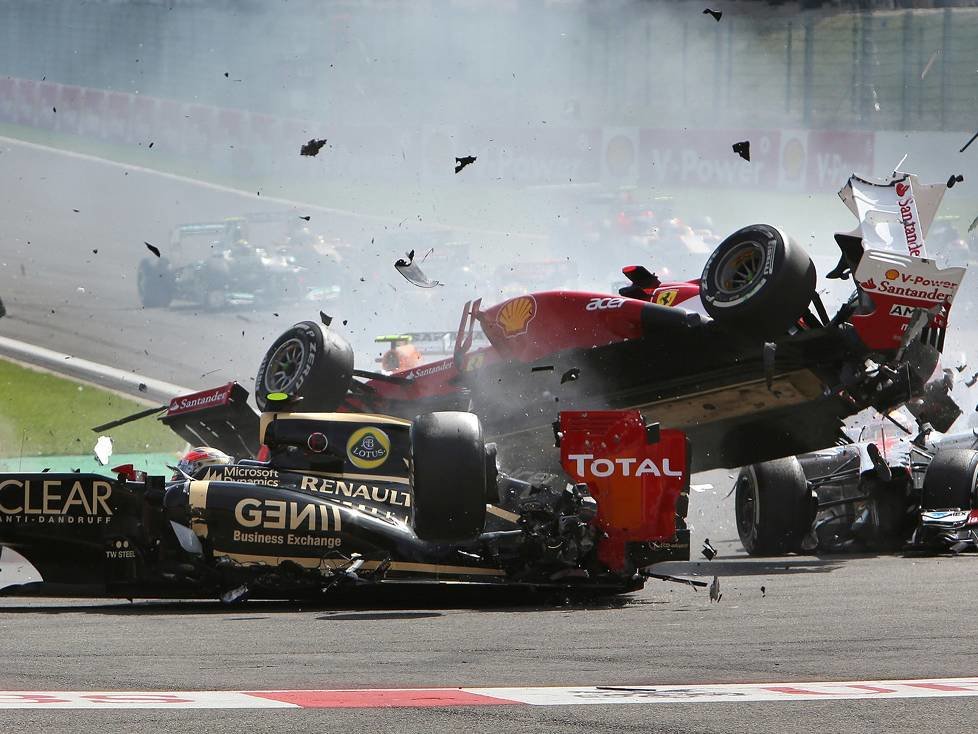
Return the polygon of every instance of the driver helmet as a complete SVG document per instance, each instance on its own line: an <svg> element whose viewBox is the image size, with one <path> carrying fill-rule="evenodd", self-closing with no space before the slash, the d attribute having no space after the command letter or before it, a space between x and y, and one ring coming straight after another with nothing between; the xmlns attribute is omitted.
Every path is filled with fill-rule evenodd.
<svg viewBox="0 0 978 734"><path fill-rule="evenodd" d="M185 474L195 478L197 473L203 467L219 465L227 465L233 463L232 457L219 450L209 447L195 447L184 454L178 463L172 479L177 480L185 478Z"/></svg>

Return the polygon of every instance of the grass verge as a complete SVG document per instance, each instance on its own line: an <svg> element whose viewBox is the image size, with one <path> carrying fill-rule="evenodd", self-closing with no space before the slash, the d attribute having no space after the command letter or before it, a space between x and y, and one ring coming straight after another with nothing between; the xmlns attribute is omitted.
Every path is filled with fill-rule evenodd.
<svg viewBox="0 0 978 734"><path fill-rule="evenodd" d="M92 427L143 409L147 406L113 392L0 359L0 458L76 455L91 455L98 434L91 431ZM178 453L184 442L152 417L104 432L113 439L114 454Z"/></svg>

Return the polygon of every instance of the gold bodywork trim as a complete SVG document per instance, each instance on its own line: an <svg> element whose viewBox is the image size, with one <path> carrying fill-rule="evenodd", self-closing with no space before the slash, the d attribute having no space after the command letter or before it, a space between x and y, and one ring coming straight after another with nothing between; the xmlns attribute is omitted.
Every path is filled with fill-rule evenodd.
<svg viewBox="0 0 978 734"><path fill-rule="evenodd" d="M327 472L297 471L296 473L339 479L354 479L360 481L365 481L388 482L406 485L410 485L410 480L404 477L381 475L376 475L353 473L339 473Z"/></svg>
<svg viewBox="0 0 978 734"><path fill-rule="evenodd" d="M329 422L345 422L368 423L387 425L410 426L412 421L381 414L353 413L305 413L283 412L264 412L260 415L259 442L264 443L265 432L268 424L274 420L307 420Z"/></svg>
<svg viewBox="0 0 978 734"><path fill-rule="evenodd" d="M269 466L259 466L258 468L273 470L280 474L286 474L296 476L310 476L346 480L354 480L368 482L383 482L410 485L410 480L405 477L382 475L361 474L357 473L329 472L301 469L282 469ZM216 481L238 484L261 485L261 480L254 479L224 478Z"/></svg>
<svg viewBox="0 0 978 734"><path fill-rule="evenodd" d="M615 409L648 411L648 418L674 428L684 428L749 414L769 409L790 406L814 399L823 394L821 381L812 371L805 369L774 376L770 391L764 379L752 380L668 399L625 406ZM498 435L510 437L540 430L540 425ZM713 404L713 409L704 408L705 403Z"/></svg>
<svg viewBox="0 0 978 734"><path fill-rule="evenodd" d="M764 380L751 381L681 397L651 403L640 407L654 409L655 420L663 424L678 427L710 423L718 420L738 417L774 408L784 407L808 401L823 394L821 383L813 373L807 370L800 370L773 377L769 388ZM713 408L704 407L708 402Z"/></svg>
<svg viewBox="0 0 978 734"><path fill-rule="evenodd" d="M520 514L513 513L491 504L487 504L486 509L487 513L514 523L518 522L520 518Z"/></svg>
<svg viewBox="0 0 978 734"><path fill-rule="evenodd" d="M189 503L191 510L191 530L200 538L206 538L208 535L208 527L203 513L206 508L207 496L210 480L191 480L189 490Z"/></svg>
<svg viewBox="0 0 978 734"><path fill-rule="evenodd" d="M404 562L393 562L390 567L391 570L398 571L412 571L422 573L440 574L465 575L505 576L505 571L500 569L445 565Z"/></svg>
<svg viewBox="0 0 978 734"><path fill-rule="evenodd" d="M349 561L345 559L323 559L312 557L295 557L271 555L267 556L226 552L214 550L214 557L225 557L241 563L258 563L268 565L278 565L286 560L307 568L315 568L324 567L335 568L347 565ZM504 576L506 572L500 569L405 562L391 562L389 570L432 574L437 575L443 574L467 576ZM374 570L380 565L380 561L365 561L361 568L368 570Z"/></svg>

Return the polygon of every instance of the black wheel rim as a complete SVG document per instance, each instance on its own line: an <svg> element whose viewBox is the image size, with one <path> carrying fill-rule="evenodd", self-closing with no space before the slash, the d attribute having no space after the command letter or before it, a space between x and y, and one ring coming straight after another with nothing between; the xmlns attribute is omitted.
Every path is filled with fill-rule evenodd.
<svg viewBox="0 0 978 734"><path fill-rule="evenodd" d="M287 392L287 388L293 383L296 376L306 360L306 347L299 338L292 338L280 344L269 359L264 379L264 385L266 392Z"/></svg>
<svg viewBox="0 0 978 734"><path fill-rule="evenodd" d="M734 248L722 258L715 272L714 284L721 293L728 296L739 296L749 291L763 275L765 266L766 254L765 250L760 243L750 241L741 244Z"/></svg>

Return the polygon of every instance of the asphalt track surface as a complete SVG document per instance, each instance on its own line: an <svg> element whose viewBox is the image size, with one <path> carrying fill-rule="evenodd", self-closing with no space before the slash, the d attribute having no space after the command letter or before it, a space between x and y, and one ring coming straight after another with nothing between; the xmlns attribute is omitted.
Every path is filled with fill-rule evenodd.
<svg viewBox="0 0 978 734"><path fill-rule="evenodd" d="M718 559L671 565L666 571L720 577L722 600L712 605L705 591L658 581L624 598L586 604L446 592L345 599L319 605L122 602L0 600L0 690L155 690L576 685L637 685L759 681L864 680L978 675L975 558L847 557L747 559L735 538L729 490L732 471L696 476L691 505L695 552L707 535L720 551ZM315 317L319 306L300 306L278 315L255 308L212 314L190 307L145 311L136 302L134 275L145 241L162 243L173 225L263 209L257 198L4 142L0 144L0 247L7 317L0 320L0 334L196 388L238 377L247 384L267 343L290 319ZM971 697L892 700L553 707L489 707L414 709L123 711L0 711L0 731L348 731L485 731L800 732L965 730L978 721L978 708ZM375 226L352 219L336 225L365 240ZM18 570L0 561L0 581ZM339 306L355 317L358 302Z"/></svg>

